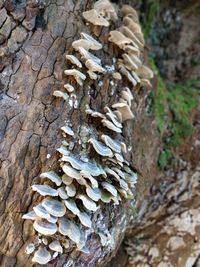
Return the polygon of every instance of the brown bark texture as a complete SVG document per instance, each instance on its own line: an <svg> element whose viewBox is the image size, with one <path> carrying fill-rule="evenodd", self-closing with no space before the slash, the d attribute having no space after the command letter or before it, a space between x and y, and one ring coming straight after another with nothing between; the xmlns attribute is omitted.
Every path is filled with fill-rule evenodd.
<svg viewBox="0 0 200 267"><path fill-rule="evenodd" d="M60 99L53 97L53 91L63 88L66 78L62 75L66 63L64 57L66 51L70 52L72 40L78 39L80 31L89 31L81 17L81 12L91 6L91 1L74 1L70 0L46 1L15 1L9 0L0 2L0 96L0 151L1 155L0 162L0 182L1 186L0 193L0 261L2 267L27 266L32 266L31 258L24 253L25 247L35 236L31 222L22 220L22 215L40 200L37 194L32 193L30 186L39 180L39 174L51 167L57 167L58 154L55 152L63 139L59 129L69 119L78 133L79 125L88 127L92 122L84 113L85 103L89 103L93 109L101 110L108 102L112 104L117 95L111 93L109 87L109 77L104 76L102 88L97 84L89 89L90 84L86 84L77 94L78 106L72 97L73 109ZM139 179L138 192L142 195L153 181L147 176L149 172L154 172L152 165L156 156L157 139L154 131L149 131L150 128L156 128L152 118L146 115L145 89L135 93L133 110L136 115L136 121L125 123L123 135L125 142L133 147L129 160L133 168L143 177L148 177L148 179ZM67 259L75 257L74 266L102 266L108 262L122 240L130 218L130 202L118 206L106 205L103 210L103 223L108 225L114 239L114 248L103 248L98 237L94 235L88 241L89 254L75 254L65 255L47 266L62 266ZM100 55L104 63L110 65L117 51L108 49L107 43ZM99 39L104 41L104 36L109 33L105 30L99 33ZM75 146L74 151L79 152Z"/></svg>

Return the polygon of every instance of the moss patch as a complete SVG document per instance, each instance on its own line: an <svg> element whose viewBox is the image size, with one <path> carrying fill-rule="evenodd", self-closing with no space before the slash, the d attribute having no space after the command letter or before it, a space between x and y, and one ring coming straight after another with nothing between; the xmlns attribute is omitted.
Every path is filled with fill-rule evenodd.
<svg viewBox="0 0 200 267"><path fill-rule="evenodd" d="M192 80L188 80L184 82L171 85L165 85L164 81L160 75L158 70L152 59L150 61L151 67L154 71L157 77L156 91L152 91L149 95L150 100L150 106L149 111L154 113L156 119L157 125L162 137L163 143L163 148L159 156L158 160L158 164L161 169L165 168L172 162L173 154L173 148L181 144L186 137L190 136L193 132L193 126L191 122L191 117L192 111L198 103L198 97L200 85L200 79Z"/></svg>

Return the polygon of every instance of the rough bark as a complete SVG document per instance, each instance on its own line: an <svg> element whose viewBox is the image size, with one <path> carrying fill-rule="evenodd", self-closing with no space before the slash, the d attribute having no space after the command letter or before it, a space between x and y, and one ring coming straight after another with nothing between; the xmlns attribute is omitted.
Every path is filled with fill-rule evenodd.
<svg viewBox="0 0 200 267"><path fill-rule="evenodd" d="M112 103L116 96L109 91L109 80L105 77L102 88L97 85L90 89L85 86L83 91L78 92L78 107L72 108L61 100L52 96L53 92L63 87L66 78L62 76L65 65L64 57L65 51L70 51L72 41L77 38L80 30L87 30L80 16L81 12L90 5L90 1L66 1L62 0L56 1L15 1L9 0L0 3L0 41L1 45L0 52L0 65L1 75L0 90L1 96L0 101L1 109L0 113L1 161L0 177L1 185L0 194L1 198L0 219L0 259L2 267L15 266L32 266L31 259L24 253L25 245L34 238L34 232L30 223L21 218L40 198L30 190L31 183L38 181L38 175L49 167L55 166L59 156L54 152L61 143L62 137L58 130L66 120L70 119L75 129L79 131L79 126L83 124L88 127L91 123L83 112L86 103L90 103L92 107L101 110L108 101ZM154 172L152 165L156 156L156 133L152 131L152 138L146 138L149 134L149 127L157 128L152 118L148 117L144 111L146 106L145 98L146 92L142 90L135 94L135 102L133 110L137 115L135 123L127 122L124 131L124 139L128 144L133 145L131 156L128 160L136 159L132 165L142 176L148 176L148 172ZM129 203L115 208L111 205L107 205L104 210L103 222L109 227L114 239L114 247L103 249L97 236L92 236L88 243L90 254L70 255L71 258L75 257L75 266L101 266L109 260L123 237L129 221ZM154 179L140 180L138 187L138 194L143 194ZM106 45L102 57L105 64L112 64L112 58L116 51L108 52ZM59 260L50 266L62 266L68 256L64 254ZM99 37L102 41L106 32L102 32ZM139 142L141 135L145 142ZM132 137L133 128L136 129ZM79 152L75 146L74 151ZM73 105L77 104L72 99Z"/></svg>

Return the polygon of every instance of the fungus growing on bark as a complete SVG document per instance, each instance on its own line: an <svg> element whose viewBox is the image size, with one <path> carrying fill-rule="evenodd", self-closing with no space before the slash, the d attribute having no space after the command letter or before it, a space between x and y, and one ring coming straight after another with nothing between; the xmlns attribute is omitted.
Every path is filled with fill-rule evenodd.
<svg viewBox="0 0 200 267"><path fill-rule="evenodd" d="M53 95L57 97L63 98L64 100L68 100L69 96L68 94L58 90L57 90L53 92Z"/></svg>
<svg viewBox="0 0 200 267"><path fill-rule="evenodd" d="M87 141L90 143L91 143L97 153L102 156L112 157L113 155L112 151L111 150L111 149L106 146L101 142L96 140L97 139L91 138Z"/></svg>
<svg viewBox="0 0 200 267"><path fill-rule="evenodd" d="M110 121L106 119L104 119L101 121L104 126L111 130L115 132L120 133L122 132L121 128L120 128L115 125Z"/></svg>
<svg viewBox="0 0 200 267"><path fill-rule="evenodd" d="M95 1L94 8L101 16L102 16L108 20L117 20L118 17L114 7L110 1L108 0L100 0L96 2Z"/></svg>
<svg viewBox="0 0 200 267"><path fill-rule="evenodd" d="M54 235L57 231L57 225L54 223L52 223L40 220L35 220L33 226L35 230L39 233L43 235L49 236Z"/></svg>
<svg viewBox="0 0 200 267"><path fill-rule="evenodd" d="M49 251L48 251L44 248L40 247L34 254L32 261L43 265L43 264L47 264L51 259L51 255Z"/></svg>
<svg viewBox="0 0 200 267"><path fill-rule="evenodd" d="M69 84L65 84L64 87L69 93L73 92L74 91L74 87L73 86Z"/></svg>
<svg viewBox="0 0 200 267"><path fill-rule="evenodd" d="M99 26L103 26L107 27L109 26L109 22L100 15L95 9L91 9L91 10L83 12L82 14L85 20L89 22L94 25Z"/></svg>
<svg viewBox="0 0 200 267"><path fill-rule="evenodd" d="M73 76L77 83L81 86L83 85L83 82L86 78L86 76L81 72L75 69L67 69L69 70L65 70L64 73L68 76Z"/></svg>
<svg viewBox="0 0 200 267"><path fill-rule="evenodd" d="M48 171L50 172L45 172L41 174L40 175L41 178L47 178L53 182L58 186L60 186L62 182L61 178L53 171Z"/></svg>
<svg viewBox="0 0 200 267"><path fill-rule="evenodd" d="M66 59L68 60L73 64L80 68L82 68L82 64L78 59L78 58L73 55L66 55Z"/></svg>
<svg viewBox="0 0 200 267"><path fill-rule="evenodd" d="M47 185L44 185L36 184L31 186L33 191L37 191L40 195L45 196L58 196L58 194L57 190L56 190L51 187Z"/></svg>
<svg viewBox="0 0 200 267"><path fill-rule="evenodd" d="M122 116L122 120L123 122L127 120L135 118L134 117L134 116L128 104L124 103L115 103L117 104L113 104L112 107L117 109L121 114Z"/></svg>
<svg viewBox="0 0 200 267"><path fill-rule="evenodd" d="M105 73L106 71L104 68L94 61L90 59L88 59L85 63L86 67L88 68L90 72L94 72Z"/></svg>
<svg viewBox="0 0 200 267"><path fill-rule="evenodd" d="M49 248L53 251L60 252L58 253L63 253L63 249L59 241L57 240L52 241L49 245Z"/></svg>
<svg viewBox="0 0 200 267"><path fill-rule="evenodd" d="M109 34L109 36L108 40L113 43L117 45L119 48L124 49L126 45L131 44L132 42L132 40L128 38L119 31L115 30L113 32L112 30Z"/></svg>
<svg viewBox="0 0 200 267"><path fill-rule="evenodd" d="M64 215L66 211L66 209L63 203L59 201L49 197L47 198L46 198L42 201L42 205L49 213L50 214L56 217L60 217L64 216Z"/></svg>

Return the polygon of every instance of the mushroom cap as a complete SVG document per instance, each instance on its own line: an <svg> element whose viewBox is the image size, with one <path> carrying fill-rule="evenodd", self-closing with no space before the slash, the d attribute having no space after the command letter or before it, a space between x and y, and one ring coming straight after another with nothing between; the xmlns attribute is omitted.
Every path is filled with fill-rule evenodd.
<svg viewBox="0 0 200 267"><path fill-rule="evenodd" d="M135 64L135 63L131 58L129 55L124 53L123 55L122 53L122 56L127 67L129 67L129 69L133 70L137 70L138 68L137 64Z"/></svg>
<svg viewBox="0 0 200 267"><path fill-rule="evenodd" d="M94 211L94 212L99 208L94 201L91 200L88 196L81 194L80 193L77 197L77 198L81 199L85 208L90 211Z"/></svg>
<svg viewBox="0 0 200 267"><path fill-rule="evenodd" d="M126 4L122 6L121 11L124 17L125 16L129 14L131 14L136 15L134 16L138 18L138 16L137 11L132 7L133 6L127 5Z"/></svg>
<svg viewBox="0 0 200 267"><path fill-rule="evenodd" d="M97 57L88 51L84 48L82 47L78 47L77 49L81 56L81 59L87 60L90 59L94 61L98 64L101 64L101 59Z"/></svg>
<svg viewBox="0 0 200 267"><path fill-rule="evenodd" d="M57 97L63 98L64 100L68 100L69 96L68 94L58 90L57 90L53 92L53 95Z"/></svg>
<svg viewBox="0 0 200 267"><path fill-rule="evenodd" d="M111 149L106 146L101 142L95 139L96 138L91 138L87 141L90 143L91 143L93 147L98 154L102 156L112 157L113 155L112 151L111 150Z"/></svg>
<svg viewBox="0 0 200 267"><path fill-rule="evenodd" d="M103 125L109 129L118 133L121 133L122 132L121 128L119 128L116 126L110 121L106 119L104 119L101 121Z"/></svg>
<svg viewBox="0 0 200 267"><path fill-rule="evenodd" d="M63 253L63 249L59 241L57 240L52 241L49 245L49 248L54 251L61 253Z"/></svg>
<svg viewBox="0 0 200 267"><path fill-rule="evenodd" d="M57 190L56 190L51 187L47 185L45 185L35 184L31 186L32 190L38 192L40 195L45 196L58 196L58 194Z"/></svg>
<svg viewBox="0 0 200 267"><path fill-rule="evenodd" d="M72 221L67 219L66 217L61 217L58 222L59 226L59 231L62 235L67 236L78 245L80 241L81 237L81 232L78 226L73 222Z"/></svg>
<svg viewBox="0 0 200 267"><path fill-rule="evenodd" d="M68 210L69 209L73 214L78 215L80 214L80 211L77 206L74 200L70 199L66 200L64 202Z"/></svg>
<svg viewBox="0 0 200 267"><path fill-rule="evenodd" d="M65 84L64 87L69 93L73 92L74 91L74 87L73 86L69 84Z"/></svg>
<svg viewBox="0 0 200 267"><path fill-rule="evenodd" d="M34 209L33 211L31 211L27 213L22 216L22 219L27 219L34 220L39 218L39 216L35 213Z"/></svg>
<svg viewBox="0 0 200 267"><path fill-rule="evenodd" d="M64 125L66 126L61 127L61 130L67 134L71 136L74 136L74 132L68 125Z"/></svg>
<svg viewBox="0 0 200 267"><path fill-rule="evenodd" d="M33 253L34 249L35 251L35 245L32 243L31 243L27 245L25 250L26 254L30 254Z"/></svg>
<svg viewBox="0 0 200 267"><path fill-rule="evenodd" d="M90 42L94 44L92 45L96 47L96 50L98 47L98 51L100 49L102 49L102 44L95 39L90 35L86 33L82 32L81 33L81 37L86 40L90 41Z"/></svg>
<svg viewBox="0 0 200 267"><path fill-rule="evenodd" d="M98 188L98 183L95 178L93 178L89 172L85 170L83 170L79 173L83 176L82 177L89 179L91 183L92 188Z"/></svg>
<svg viewBox="0 0 200 267"><path fill-rule="evenodd" d="M62 182L61 178L53 171L48 171L50 172L45 172L41 174L40 175L41 178L47 178L53 182L58 186L60 186Z"/></svg>
<svg viewBox="0 0 200 267"><path fill-rule="evenodd" d="M68 76L73 76L77 83L82 86L83 84L83 82L82 81L86 79L86 76L81 72L75 69L67 69L69 70L65 70L64 73Z"/></svg>
<svg viewBox="0 0 200 267"><path fill-rule="evenodd" d="M68 60L73 64L80 68L82 68L82 64L79 60L78 58L73 55L66 55L66 59Z"/></svg>
<svg viewBox="0 0 200 267"><path fill-rule="evenodd" d="M67 195L70 197L74 197L76 194L76 188L74 184L72 182L71 184L66 186L65 189L67 191Z"/></svg>
<svg viewBox="0 0 200 267"><path fill-rule="evenodd" d="M46 264L51 260L51 256L50 252L45 249L47 248L44 248L40 247L34 254L33 259L32 257L32 262L36 262L42 265L45 264Z"/></svg>
<svg viewBox="0 0 200 267"><path fill-rule="evenodd" d="M103 134L102 136L101 134L101 138L107 146L111 148L114 152L121 153L121 144L110 137L111 136L105 135Z"/></svg>
<svg viewBox="0 0 200 267"><path fill-rule="evenodd" d="M122 114L122 118L123 122L127 120L135 118L134 117L134 116L129 106L127 105L129 104L123 103L117 103L113 105L112 106L112 107L117 109Z"/></svg>
<svg viewBox="0 0 200 267"><path fill-rule="evenodd" d="M90 70L88 71L96 72L105 73L106 71L104 68L94 61L90 59L88 59L88 61L87 59L85 63L86 67Z"/></svg>
<svg viewBox="0 0 200 267"><path fill-rule="evenodd" d="M80 212L80 214L78 216L81 223L85 226L89 228L93 227L92 226L92 222L89 215L85 212Z"/></svg>
<svg viewBox="0 0 200 267"><path fill-rule="evenodd" d="M117 191L115 187L111 184L107 182L102 182L101 184L103 188L107 190L109 192L115 197L117 196Z"/></svg>
<svg viewBox="0 0 200 267"><path fill-rule="evenodd" d="M66 174L71 177L75 179L80 179L81 177L80 172L66 164L62 166L62 168L65 174Z"/></svg>
<svg viewBox="0 0 200 267"><path fill-rule="evenodd" d="M136 72L141 78L146 79L152 79L154 75L152 70L151 69L144 65L142 65Z"/></svg>
<svg viewBox="0 0 200 267"><path fill-rule="evenodd" d="M57 225L54 223L52 223L40 220L36 220L33 225L34 229L39 233L43 235L48 235L46 236L54 235L56 233L57 229Z"/></svg>
<svg viewBox="0 0 200 267"><path fill-rule="evenodd" d="M68 199L69 197L66 191L64 186L61 187L57 189L59 197L63 199Z"/></svg>
<svg viewBox="0 0 200 267"><path fill-rule="evenodd" d="M90 79L95 80L98 78L98 75L92 71L88 70L87 72L90 78Z"/></svg>
<svg viewBox="0 0 200 267"><path fill-rule="evenodd" d="M128 38L123 34L119 31L115 30L113 32L112 30L109 34L109 38L107 39L111 42L112 42L118 46L122 49L124 49L124 45L127 45L132 43L132 40Z"/></svg>
<svg viewBox="0 0 200 267"><path fill-rule="evenodd" d="M56 217L60 217L64 216L65 212L66 212L66 208L65 208L64 204L57 200L50 198L45 198L42 202L42 206L52 215Z"/></svg>
<svg viewBox="0 0 200 267"><path fill-rule="evenodd" d="M62 180L65 185L69 185L73 182L74 178L69 176L65 174L62 176Z"/></svg>
<svg viewBox="0 0 200 267"><path fill-rule="evenodd" d="M82 14L85 20L89 22L94 25L101 26L109 27L107 26L109 26L109 22L100 15L95 9L91 9L91 10L83 12Z"/></svg>
<svg viewBox="0 0 200 267"><path fill-rule="evenodd" d="M101 190L100 192L99 188L92 188L89 186L86 187L86 192L89 198L90 198L96 202L97 201L101 198Z"/></svg>
<svg viewBox="0 0 200 267"><path fill-rule="evenodd" d="M48 219L50 218L50 215L48 211L40 204L39 204L35 206L34 205L33 209L37 216L41 218Z"/></svg>
<svg viewBox="0 0 200 267"><path fill-rule="evenodd" d="M109 20L116 20L118 17L114 7L110 1L108 0L100 0L96 2L95 1L94 8L101 16L102 16Z"/></svg>

